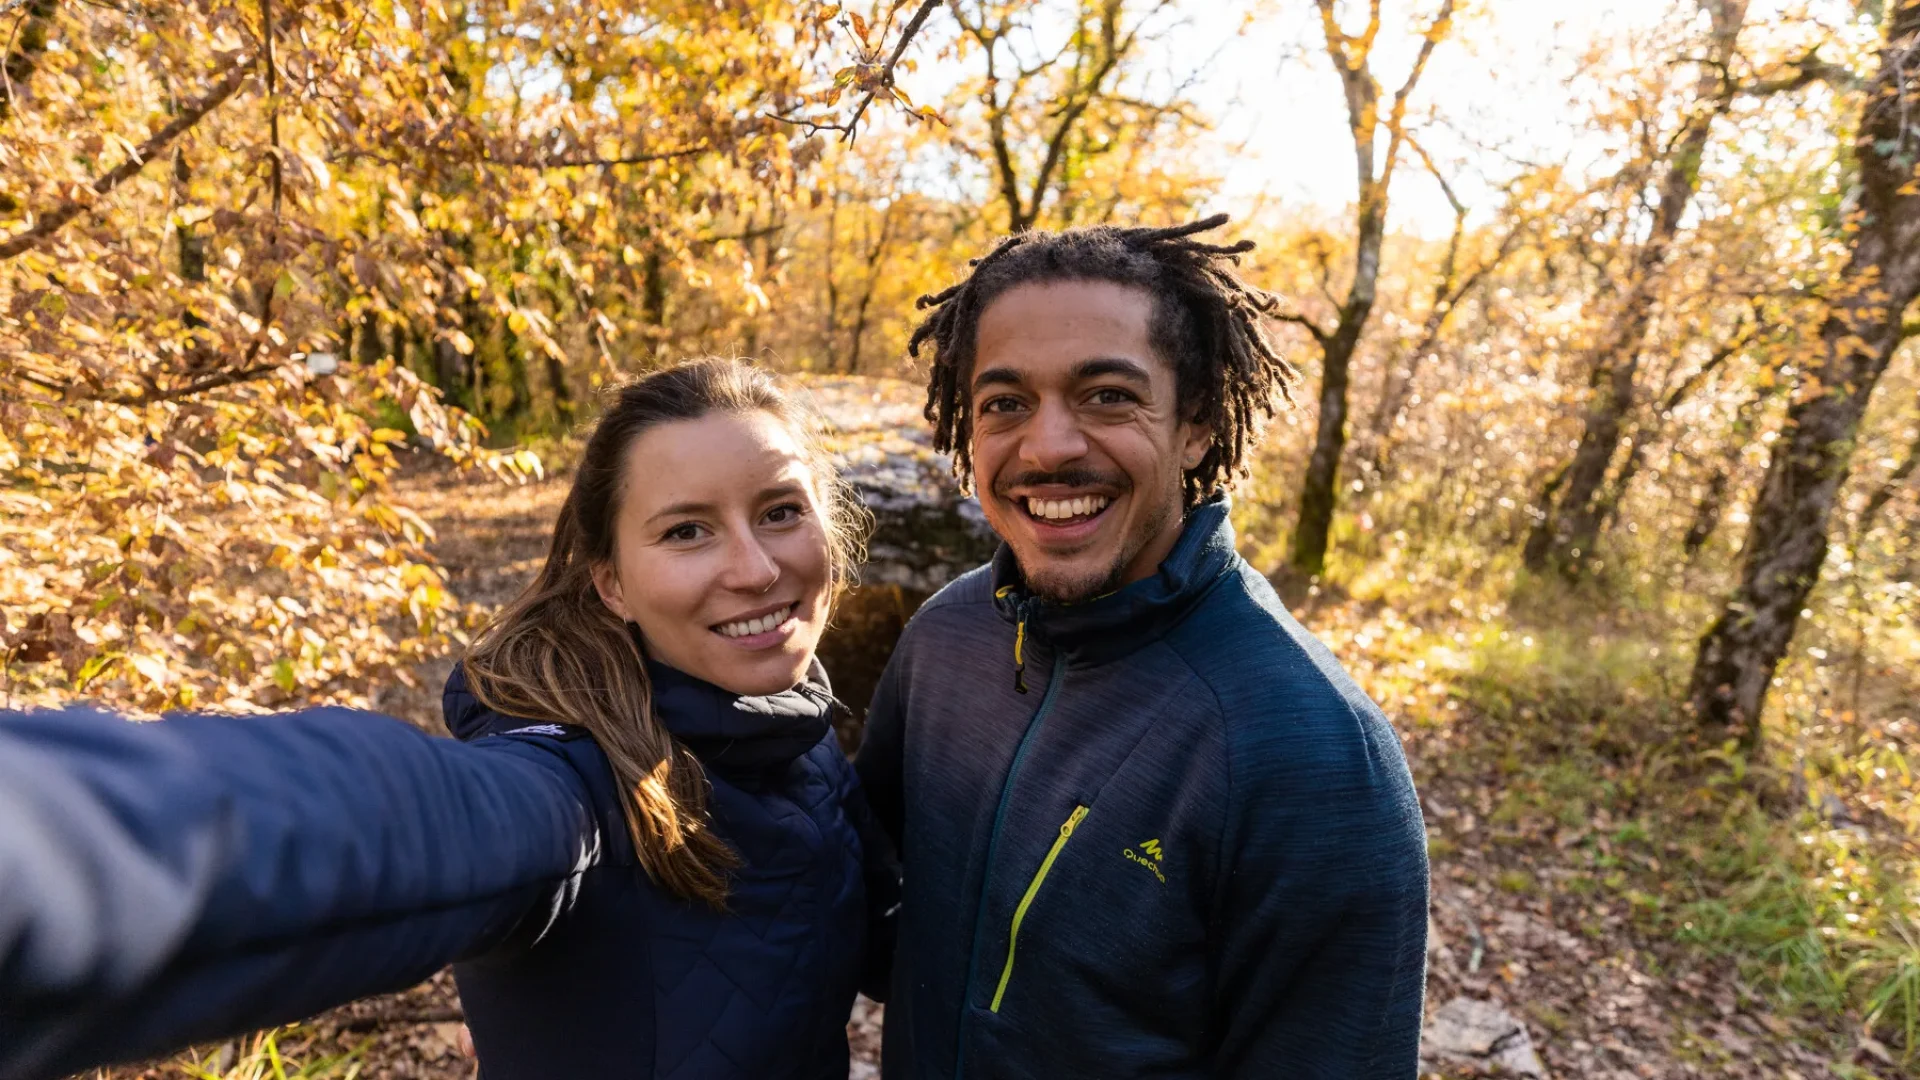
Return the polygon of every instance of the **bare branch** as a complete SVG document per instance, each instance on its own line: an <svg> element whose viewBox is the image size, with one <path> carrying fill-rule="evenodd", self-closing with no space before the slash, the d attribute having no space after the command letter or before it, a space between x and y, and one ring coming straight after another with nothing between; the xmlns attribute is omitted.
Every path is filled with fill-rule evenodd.
<svg viewBox="0 0 1920 1080"><path fill-rule="evenodd" d="M1454 211L1457 218L1463 218L1469 213L1468 209L1459 199L1451 186L1422 145L1411 135L1407 135L1405 140L1421 160L1424 166L1440 187L1445 197Z"/></svg>
<svg viewBox="0 0 1920 1080"><path fill-rule="evenodd" d="M1844 91L1859 90L1865 86L1865 80L1843 65L1825 61L1819 58L1817 46L1801 57L1786 63L1792 73L1734 88L1735 93L1746 96L1761 97L1797 91L1817 82L1825 83L1834 89Z"/></svg>
<svg viewBox="0 0 1920 1080"><path fill-rule="evenodd" d="M246 81L255 62L254 57L246 57L229 65L221 79L201 97L188 105L170 122L149 137L128 160L97 179L90 187L95 197L104 196L141 171L148 162L160 156L168 145L236 93ZM11 259L32 248L87 211L89 202L66 201L39 215L31 227L0 242L0 260Z"/></svg>
<svg viewBox="0 0 1920 1080"><path fill-rule="evenodd" d="M1290 313L1275 313L1270 316L1279 321L1291 323L1302 326L1323 346L1328 342L1331 336L1305 315Z"/></svg>

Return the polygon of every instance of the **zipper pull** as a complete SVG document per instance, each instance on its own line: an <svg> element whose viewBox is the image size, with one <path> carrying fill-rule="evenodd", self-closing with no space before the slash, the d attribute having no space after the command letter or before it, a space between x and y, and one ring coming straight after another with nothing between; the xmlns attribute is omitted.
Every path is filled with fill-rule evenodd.
<svg viewBox="0 0 1920 1080"><path fill-rule="evenodd" d="M1060 836L1063 841L1070 838L1076 826L1089 813L1089 808L1084 806L1078 806L1063 824L1060 830Z"/></svg>
<svg viewBox="0 0 1920 1080"><path fill-rule="evenodd" d="M1028 618L1028 607L1023 603L1018 610L1014 651L1014 689L1021 694L1029 693L1024 677L1025 664L1024 657L1024 641Z"/></svg>

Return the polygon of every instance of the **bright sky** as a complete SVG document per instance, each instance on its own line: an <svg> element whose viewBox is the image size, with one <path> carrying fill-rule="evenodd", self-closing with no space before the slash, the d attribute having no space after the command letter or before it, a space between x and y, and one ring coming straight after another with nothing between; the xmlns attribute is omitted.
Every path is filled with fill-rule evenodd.
<svg viewBox="0 0 1920 1080"><path fill-rule="evenodd" d="M1423 141L1465 202L1485 213L1495 199L1486 181L1499 182L1506 167L1500 152L1470 147L1467 137L1497 143L1534 160L1564 160L1581 152L1564 83L1579 49L1599 35L1628 32L1674 16L1674 0L1478 0L1437 51L1413 98L1415 114L1435 103L1444 108L1444 124L1426 126ZM1197 19L1178 47L1189 70L1224 42L1229 42L1195 95L1218 123L1215 137L1231 163L1226 174L1229 208L1245 212L1260 202L1310 204L1332 211L1353 202L1356 182L1344 98L1325 50L1316 8L1306 0L1281 0L1278 12L1237 40L1232 33L1241 2L1225 3ZM1383 105L1404 78L1437 0L1388 0L1373 71L1383 86ZM1390 228L1444 236L1452 221L1452 210L1416 158L1403 159L1392 192Z"/></svg>

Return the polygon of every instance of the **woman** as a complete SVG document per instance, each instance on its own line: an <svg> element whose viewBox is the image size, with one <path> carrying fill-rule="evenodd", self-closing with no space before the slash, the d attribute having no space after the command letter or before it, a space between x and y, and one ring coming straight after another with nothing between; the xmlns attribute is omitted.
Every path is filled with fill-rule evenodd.
<svg viewBox="0 0 1920 1080"><path fill-rule="evenodd" d="M0 716L0 738L17 770L0 769L0 808L28 839L0 863L0 1078L49 1076L311 1013L342 1000L409 984L452 959L485 1080L563 1077L846 1077L845 1027L875 918L889 908L895 879L830 723L836 706L813 655L835 597L853 571L861 513L813 435L814 422L768 375L741 363L702 360L627 385L592 432L540 576L483 634L446 688L447 723L469 746L427 739L389 719L328 709L263 721L190 715L140 727L69 714Z"/></svg>
<svg viewBox="0 0 1920 1080"><path fill-rule="evenodd" d="M764 373L738 363L708 361L674 368L626 388L590 437L541 574L481 637L446 687L446 724L461 739L516 738L548 745L590 779L596 808L619 821L608 858L584 876L573 910L533 943L514 942L455 970L485 1080L563 1076L844 1077L848 1069L845 1024L861 974L867 907L862 871L864 804L830 727L836 705L813 658L835 596L853 571L860 510L813 436L813 421Z"/></svg>

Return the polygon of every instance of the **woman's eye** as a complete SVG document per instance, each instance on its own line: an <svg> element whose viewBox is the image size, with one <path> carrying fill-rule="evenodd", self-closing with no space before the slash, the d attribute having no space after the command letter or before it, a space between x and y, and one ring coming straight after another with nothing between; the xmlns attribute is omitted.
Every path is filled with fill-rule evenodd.
<svg viewBox="0 0 1920 1080"><path fill-rule="evenodd" d="M690 542L699 538L699 525L692 523L684 523L668 530L662 535L664 540L676 542Z"/></svg>
<svg viewBox="0 0 1920 1080"><path fill-rule="evenodd" d="M797 504L783 504L768 511L765 519L768 523L777 525L790 524L799 520L804 513L804 508Z"/></svg>

